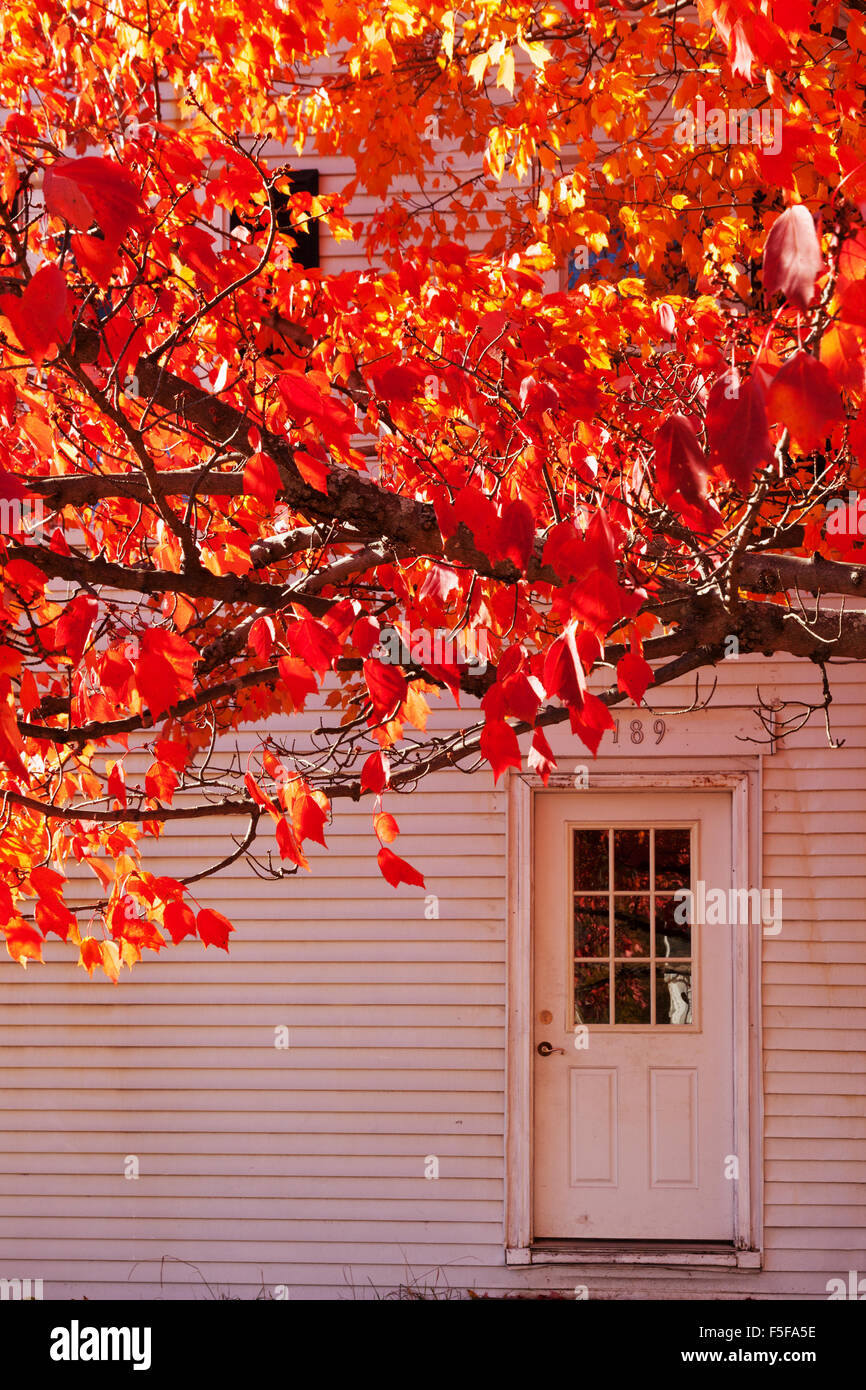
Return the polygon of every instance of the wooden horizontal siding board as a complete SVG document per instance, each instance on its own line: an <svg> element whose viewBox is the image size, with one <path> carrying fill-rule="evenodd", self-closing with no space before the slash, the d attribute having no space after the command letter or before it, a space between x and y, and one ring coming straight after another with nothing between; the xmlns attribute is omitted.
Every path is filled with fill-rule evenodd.
<svg viewBox="0 0 866 1390"><path fill-rule="evenodd" d="M323 1257L323 1246L332 1246L335 1262L369 1254L369 1246L374 1243L392 1260L405 1247L409 1252L414 1246L428 1258L459 1258L475 1245L485 1247L488 1261L494 1264L501 1233L500 1222L441 1222L428 1217L421 1221L378 1221L373 1210L366 1220L280 1220L277 1216L255 1222L239 1221L231 1224L222 1218L184 1222L180 1215L141 1222L141 1214L122 1220L95 1215L21 1219L4 1221L7 1232L3 1241L5 1263L30 1253L27 1247L32 1244L34 1254L74 1255L80 1239L97 1241L101 1252L132 1263L143 1255L194 1257L193 1251L200 1246L202 1256L211 1259L242 1256L255 1267L258 1249L264 1259L290 1255Z"/></svg>
<svg viewBox="0 0 866 1390"><path fill-rule="evenodd" d="M179 991L171 991L168 996L176 995L178 1002L149 1006L147 991L140 991L134 1000L112 993L98 1010L82 995L74 1003L62 1002L59 994L41 1003L26 1005L4 1005L3 1016L11 1020L10 1026L41 1027L61 1027L136 1028L148 1025L156 1029L171 1027L183 1029L196 1026L196 1018L206 1025L224 1015L224 1005L232 1002L231 994L216 987L212 990L199 989L191 999L181 1002ZM395 1005L389 1008L388 1017L393 1028L448 1029L501 1029L504 1023L504 1011L500 1005L456 1004L450 1008L428 1003L413 1005ZM352 1006L327 1000L294 1004L290 1021L300 1027L322 1029L388 1027L388 1023L375 1016L361 1003ZM262 1013L260 1004L242 1003L233 1014L239 1027L262 1026Z"/></svg>
<svg viewBox="0 0 866 1390"><path fill-rule="evenodd" d="M214 1019L213 1025L201 1024L169 1025L137 1024L135 1038L130 1038L125 1024L39 1024L38 1048L100 1048L104 1059L109 1048L142 1050L147 1055L150 1050L180 1052L192 1048L233 1048L249 1054L262 1048L277 1050L279 1057L291 1052L314 1064L321 1049L351 1049L357 1053L375 1049L422 1050L427 1058L431 1047L459 1051L467 1047L496 1050L496 1061L501 1066L504 1037L502 1028L456 1028L443 1023L438 1027L402 1027L373 1026L360 1023L353 1026L290 1022L289 1029L289 1047L275 1049L274 1028L267 1023L227 1025L221 1029ZM0 1050L34 1046L32 1021L18 1025L0 1026Z"/></svg>
<svg viewBox="0 0 866 1390"><path fill-rule="evenodd" d="M861 1224L866 1223L866 1210L864 1210L864 1182L835 1182L822 1185L819 1200L826 1207L841 1207L844 1211L859 1212ZM768 1209L783 1206L797 1207L802 1203L803 1187L799 1182L785 1182L775 1179L772 1184L768 1194ZM809 1189L810 1195L819 1196Z"/></svg>
<svg viewBox="0 0 866 1390"><path fill-rule="evenodd" d="M432 1134L400 1132L393 1125L381 1133L353 1131L350 1151L337 1133L300 1131L272 1133L247 1129L228 1133L203 1128L178 1132L131 1128L107 1132L94 1129L65 1132L58 1136L34 1128L3 1131L2 1171L20 1171L36 1155L41 1172L76 1171L83 1160L112 1172L119 1152L149 1155L159 1172L187 1171L199 1163L201 1173L238 1171L257 1164L262 1172L277 1170L290 1174L316 1170L342 1172L352 1163L362 1175L369 1165L389 1164L396 1169L430 1151L426 1141ZM435 1135L436 1155L461 1164L489 1163L497 1173L501 1170L502 1146L499 1135L483 1133L440 1132Z"/></svg>
<svg viewBox="0 0 866 1390"><path fill-rule="evenodd" d="M323 1158L296 1165L297 1173L264 1172L258 1163L249 1162L245 1169L234 1159L234 1170L209 1172L192 1164L177 1165L175 1172L154 1171L155 1159L142 1157L138 1179L125 1178L123 1170L127 1154L114 1155L109 1168L107 1157L92 1170L101 1177L100 1193L130 1203L147 1199L148 1211L155 1211L154 1202L212 1199L237 1201L240 1212L268 1214L274 1210L274 1199L308 1200L312 1180L319 1179L318 1200L332 1197L359 1202L384 1199L471 1201L477 1198L490 1201L501 1201L503 1177L489 1160L440 1157L439 1178L425 1179L424 1168L429 1155L419 1151L401 1160L368 1158L353 1169L347 1161L338 1172L332 1172L336 1161ZM66 1198L67 1210L95 1199L82 1193L80 1172L49 1170L40 1198ZM0 1204L4 1213L15 1214L15 1202L23 1193L13 1179L17 1174L0 1170ZM190 1195L189 1177L194 1177L195 1196Z"/></svg>
<svg viewBox="0 0 866 1390"><path fill-rule="evenodd" d="M825 1125L825 1134L815 1138L805 1138L798 1136L766 1136L765 1155L768 1162L774 1160L796 1162L806 1164L812 1161L819 1163L834 1161L842 1163L853 1162L864 1165L864 1179L866 1179L866 1145L862 1137L828 1132Z"/></svg>
<svg viewBox="0 0 866 1390"><path fill-rule="evenodd" d="M768 1137L792 1137L799 1140L814 1138L821 1139L827 1136L829 1142L846 1139L866 1139L866 1114L861 1113L842 1116L831 1116L802 1114L797 1116L784 1115L769 1113L765 1114L765 1132ZM827 1119L833 1119L833 1127L828 1130Z"/></svg>
<svg viewBox="0 0 866 1390"><path fill-rule="evenodd" d="M159 1107L111 1104L103 1109L72 1104L64 1109L55 1102L49 1113L36 1103L29 1109L5 1109L3 1118L12 1128L29 1129L57 1136L54 1143L61 1144L64 1136L104 1134L116 1137L120 1149L119 1135L132 1129L133 1116L151 1136L180 1136L189 1143L209 1121L211 1130L224 1134L227 1150L232 1148L238 1135L260 1135L263 1146L272 1139L311 1136L336 1143L338 1135L350 1151L356 1136L397 1136L404 1141L406 1136L450 1135L466 1137L469 1153L475 1136L494 1136L498 1144L504 1131L502 1110L480 1111L476 1103L462 1110L454 1103L439 1111L426 1104L424 1110L390 1109L384 1103L377 1109L335 1111L332 1104L324 1104L316 1110L282 1109L252 1113L238 1109L222 1110L203 1107L202 1124L196 1111L187 1103L183 1109L172 1109L167 1100ZM371 1098L360 1096L358 1105Z"/></svg>
<svg viewBox="0 0 866 1390"><path fill-rule="evenodd" d="M244 1082L251 1089L292 1089L308 1084L343 1088L336 1075L346 1072L350 1085L357 1083L363 1090L380 1076L385 1087L448 1089L455 1083L453 1073L465 1074L465 1048L426 1048L420 1067L417 1047L372 1049L349 1045L341 1049L293 1047L277 1050L271 1042L247 1049L195 1047L138 1048L134 1045L93 1048L57 1045L39 1050L26 1046L16 1049L0 1048L0 1066L5 1065L4 1084L10 1088L37 1085L45 1067L51 1067L73 1079L79 1070L86 1070L93 1086L112 1085L111 1074L120 1069L133 1074L136 1085L153 1086L163 1077L168 1086L196 1085L238 1087ZM464 1076L465 1083L471 1090L494 1090L504 1062L503 1049L475 1049L471 1077Z"/></svg>

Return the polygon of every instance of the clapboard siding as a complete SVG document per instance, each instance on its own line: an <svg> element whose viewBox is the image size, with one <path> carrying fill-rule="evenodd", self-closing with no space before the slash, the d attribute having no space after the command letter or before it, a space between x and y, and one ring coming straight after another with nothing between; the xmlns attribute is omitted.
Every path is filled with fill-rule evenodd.
<svg viewBox="0 0 866 1390"><path fill-rule="evenodd" d="M338 803L327 852L312 848L309 871L280 884L261 883L240 866L196 890L201 900L228 911L236 925L229 956L186 943L140 965L115 988L57 961L22 972L9 961L0 962L0 1049L5 1081L0 1152L0 1243L4 1273L44 1278L48 1296L200 1298L228 1292L248 1297L286 1283L296 1298L372 1297L410 1283L484 1291L570 1289L578 1276L594 1297L824 1297L827 1278L865 1268L863 1179L866 1174L866 933L863 929L866 731L857 671L842 667L834 676L833 730L845 747L831 751L819 730L804 729L763 761L763 883L783 890L783 931L764 940L764 1269L757 1271L505 1267L503 1251L506 838L504 794L484 775L441 774L411 798L385 797L403 832L395 848L426 874L426 889L391 889L377 874L369 806ZM814 673L791 664L745 660L720 667L719 706L750 706L756 687L807 700L816 694ZM147 846L147 867L171 873L218 858L227 826L208 822L190 835L177 827ZM446 730L456 718L443 702L431 711L431 728ZM702 760L678 758L654 765L684 770ZM277 1027L289 1028L289 1049L274 1048ZM430 1155L439 1158L439 1179L424 1178ZM122 1176L130 1155L138 1158L139 1178ZM667 691L654 703L675 706L681 692ZM439 917L424 916L430 894L437 897Z"/></svg>

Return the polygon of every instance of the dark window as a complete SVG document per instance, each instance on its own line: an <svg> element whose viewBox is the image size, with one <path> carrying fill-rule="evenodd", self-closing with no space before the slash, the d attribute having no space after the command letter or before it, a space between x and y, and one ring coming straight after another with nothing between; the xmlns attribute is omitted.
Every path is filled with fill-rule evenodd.
<svg viewBox="0 0 866 1390"><path fill-rule="evenodd" d="M311 269L319 266L319 219L311 219L304 227L292 226L289 211L290 194L274 190L272 196L278 232L292 237L295 242L291 259L302 268ZM291 187L291 194L307 193L317 197L319 190L319 170L306 169L294 172L288 179ZM246 226L252 231L259 228L258 213L246 218L234 210L230 217L230 229L240 226Z"/></svg>
<svg viewBox="0 0 866 1390"><path fill-rule="evenodd" d="M611 244L600 253L595 253L585 246L572 251L568 259L567 284L569 290L579 283L581 272L592 272L594 278L609 276L614 269L623 246L622 233L611 227ZM640 272L636 262L628 262L622 268L622 274L631 275Z"/></svg>

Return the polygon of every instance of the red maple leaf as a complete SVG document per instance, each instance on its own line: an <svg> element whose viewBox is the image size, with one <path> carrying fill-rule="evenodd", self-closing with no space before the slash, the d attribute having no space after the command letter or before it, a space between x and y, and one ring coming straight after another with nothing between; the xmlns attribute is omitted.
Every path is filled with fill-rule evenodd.
<svg viewBox="0 0 866 1390"><path fill-rule="evenodd" d="M41 365L51 346L64 341L70 334L72 325L68 304L69 298L65 279L57 264L48 264L39 269L29 282L20 296L9 293L0 296L0 312L8 319L25 354L29 356L37 367Z"/></svg>
<svg viewBox="0 0 866 1390"><path fill-rule="evenodd" d="M193 667L198 655L194 647L181 636L163 629L148 629L142 634L140 652L135 668L136 685L155 718L177 703L182 698L191 694L193 689Z"/></svg>
<svg viewBox="0 0 866 1390"><path fill-rule="evenodd" d="M392 886L397 887L401 882L413 886L425 887L425 881L420 872L384 845L378 853L377 860L380 870L385 878Z"/></svg>
<svg viewBox="0 0 866 1390"><path fill-rule="evenodd" d="M205 946L213 945L228 952L228 935L233 932L234 928L227 918L215 910L204 908L198 912L196 919L196 928L199 936Z"/></svg>
<svg viewBox="0 0 866 1390"><path fill-rule="evenodd" d="M772 449L763 390L756 376L741 380L736 372L725 372L713 386L707 404L706 425L712 465L721 467L728 478L735 483L745 497L749 494L755 470L771 458Z"/></svg>
<svg viewBox="0 0 866 1390"><path fill-rule="evenodd" d="M844 417L841 396L826 366L801 349L788 360L775 376L768 395L768 407L771 417L782 422L789 430L793 438L804 451L810 452L820 446L830 434L835 423Z"/></svg>

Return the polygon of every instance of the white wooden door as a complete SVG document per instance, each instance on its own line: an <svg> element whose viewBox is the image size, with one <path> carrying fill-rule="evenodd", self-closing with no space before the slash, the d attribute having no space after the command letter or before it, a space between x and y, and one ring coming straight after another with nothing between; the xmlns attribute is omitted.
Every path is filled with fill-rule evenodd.
<svg viewBox="0 0 866 1390"><path fill-rule="evenodd" d="M733 968L731 925L690 925L680 889L731 887L731 800L727 792L550 792L536 795L534 818L534 1041L533 1230L535 1239L730 1241L734 1235Z"/></svg>

